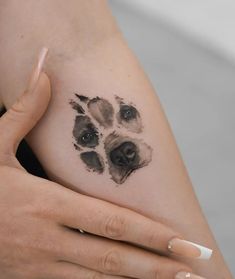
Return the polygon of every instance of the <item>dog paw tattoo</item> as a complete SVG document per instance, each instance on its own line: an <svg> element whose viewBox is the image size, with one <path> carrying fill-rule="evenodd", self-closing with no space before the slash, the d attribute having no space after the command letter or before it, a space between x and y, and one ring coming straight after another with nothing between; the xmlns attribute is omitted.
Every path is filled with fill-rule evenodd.
<svg viewBox="0 0 235 279"><path fill-rule="evenodd" d="M69 102L72 107L76 112L76 115L72 132L74 140L74 147L80 154L80 158L86 166L87 170L102 174L107 169L113 181L121 185L132 173L138 169L148 165L152 158L152 148L141 139L135 137L142 133L143 127L139 111L133 104L125 102L122 98L116 96L112 105L108 100L99 97L91 98L81 95L75 94L74 99Z"/></svg>

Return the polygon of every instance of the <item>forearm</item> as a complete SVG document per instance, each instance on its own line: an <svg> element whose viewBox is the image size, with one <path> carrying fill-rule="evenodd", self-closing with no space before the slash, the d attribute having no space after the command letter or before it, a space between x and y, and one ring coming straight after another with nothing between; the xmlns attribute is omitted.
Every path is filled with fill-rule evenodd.
<svg viewBox="0 0 235 279"><path fill-rule="evenodd" d="M8 40L1 43L1 69L0 89L4 103L8 107L12 104L18 94L25 86L26 81L36 54L42 45L46 45L50 50L46 70L51 78L53 94L50 106L44 118L27 138L50 177L77 191L104 199L135 210L171 226L183 233L186 238L214 249L214 254L210 262L189 261L195 271L206 277L229 278L228 272L211 233L201 211L193 190L191 184L165 116L152 87L132 53L128 48L117 28L105 4L98 1L92 1L93 8L85 1L70 1L68 8L63 1L39 1L26 1L31 12L29 17L26 9L15 9L15 1L11 1L2 8L0 33ZM92 98L97 96L106 99L112 104L116 104L115 95L119 96L127 102L132 102L139 112L142 120L142 131L139 133L127 131L126 127L119 127L121 133L135 139L142 139L151 150L151 155L147 160L147 164L133 172L122 182L110 174L106 163L103 173L88 172L80 157L81 151L75 150L74 145L77 141L73 136L74 122L77 112L69 105L70 99L76 99L74 92ZM99 149L102 157L108 156L104 150ZM110 132L116 129L115 125L109 128ZM79 12L79 4L83 6ZM9 23L9 17L14 19ZM104 143L102 138L99 143Z"/></svg>

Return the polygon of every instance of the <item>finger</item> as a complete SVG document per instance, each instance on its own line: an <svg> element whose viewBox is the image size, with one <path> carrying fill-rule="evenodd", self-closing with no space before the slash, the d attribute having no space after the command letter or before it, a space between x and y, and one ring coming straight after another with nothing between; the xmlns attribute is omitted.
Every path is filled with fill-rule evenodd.
<svg viewBox="0 0 235 279"><path fill-rule="evenodd" d="M169 227L159 222L154 221L131 210L100 200L94 198L71 192L69 193L69 197L63 196L63 202L61 202L60 215L57 220L68 227L78 228L96 235L104 236L104 237L117 240L125 241L160 251L167 254L172 253L183 256L193 258L202 258L206 259L210 258L212 251L205 247L183 240L181 235Z"/></svg>
<svg viewBox="0 0 235 279"><path fill-rule="evenodd" d="M32 128L34 127L45 111L49 102L50 96L50 83L49 79L45 73L41 72L44 59L46 55L47 49L43 48L39 56L37 64L31 76L28 87L26 90L6 113L1 117L0 122L1 139L0 144L0 151L9 152L15 152L17 148L19 143Z"/></svg>
<svg viewBox="0 0 235 279"><path fill-rule="evenodd" d="M72 263L61 261L62 262L57 262L53 264L52 264L45 270L43 279L44 278L57 279L86 279L124 279L124 277L118 276L109 275L86 268Z"/></svg>
<svg viewBox="0 0 235 279"><path fill-rule="evenodd" d="M61 237L62 243L61 252L58 260L62 260L80 265L97 271L103 273L112 275L125 276L144 279L169 278L175 278L176 274L181 271L187 272L191 272L191 269L186 265L169 258L160 256L142 249L123 243L88 234L80 234L65 228L64 233Z"/></svg>

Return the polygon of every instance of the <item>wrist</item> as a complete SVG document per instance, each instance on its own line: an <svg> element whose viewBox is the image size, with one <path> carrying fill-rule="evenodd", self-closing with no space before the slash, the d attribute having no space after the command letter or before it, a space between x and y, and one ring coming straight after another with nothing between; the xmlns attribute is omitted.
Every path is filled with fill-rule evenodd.
<svg viewBox="0 0 235 279"><path fill-rule="evenodd" d="M44 0L40 1L25 1L24 4L19 6L17 1L7 1L2 8L1 19L0 36L10 38L14 36L14 39L26 47L33 46L40 43L40 49L43 45L47 45L50 49L57 48L61 49L70 47L71 51L84 53L88 49L116 33L118 28L107 4L106 0L96 1L73 0L69 1L63 0L53 0L49 1ZM70 43L77 39L77 43L72 50Z"/></svg>
<svg viewBox="0 0 235 279"><path fill-rule="evenodd" d="M49 48L49 58L45 69L54 79L53 73L59 76L60 72L65 68L65 64L76 65L76 59L83 59L89 53L94 53L98 46L105 44L110 44L111 38L116 37L119 32L114 19L107 5L106 1L94 1L72 0L69 3L64 0L53 0L49 1L43 0L41 1L25 1L23 5L19 6L17 1L7 1L3 6L1 12L1 16L0 37L8 39L2 42L1 46L0 61L1 59L0 72L5 74L0 75L0 90L3 94L0 97L6 107L10 106L20 90L24 90L29 74L32 68L36 53L44 46ZM77 64L81 67L81 61ZM95 64L94 58L91 63ZM66 76L70 73L66 71ZM83 63L87 64L87 60ZM11 94L6 93L11 91Z"/></svg>

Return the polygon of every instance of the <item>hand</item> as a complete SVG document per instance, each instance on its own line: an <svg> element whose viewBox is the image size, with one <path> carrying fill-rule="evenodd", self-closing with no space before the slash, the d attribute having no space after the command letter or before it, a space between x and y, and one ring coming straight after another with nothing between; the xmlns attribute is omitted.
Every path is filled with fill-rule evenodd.
<svg viewBox="0 0 235 279"><path fill-rule="evenodd" d="M46 74L41 71L43 59L46 52L44 51L31 78L28 88L15 104L0 118L0 175L1 179L0 194L0 270L2 279L31 279L35 278L62 279L69 278L73 279L82 278L114 278L128 277L152 279L177 278L186 278L191 270L188 266L168 257L171 250L189 256L197 257L198 248L186 242L181 241L178 233L167 227L130 210L93 198L76 193L58 184L28 174L16 159L15 154L19 143L28 132L34 127L45 111L50 98L50 83ZM165 257L132 245L131 243L156 250L165 253ZM79 233L78 228L85 230L85 234Z"/></svg>

